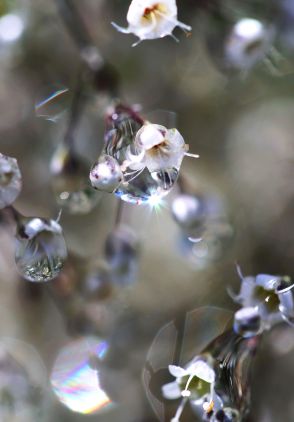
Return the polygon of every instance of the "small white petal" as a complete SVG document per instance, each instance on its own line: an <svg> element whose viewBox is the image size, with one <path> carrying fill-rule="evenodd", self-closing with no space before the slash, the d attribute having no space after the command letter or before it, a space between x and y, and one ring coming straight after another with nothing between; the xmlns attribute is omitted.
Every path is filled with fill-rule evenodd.
<svg viewBox="0 0 294 422"><path fill-rule="evenodd" d="M166 127L154 124L146 124L142 126L142 128L137 132L135 143L136 143L145 150L147 150L157 145L158 145L164 141L164 135L166 131Z"/></svg>
<svg viewBox="0 0 294 422"><path fill-rule="evenodd" d="M199 378L209 383L213 383L215 379L215 372L205 361L199 360L190 365L187 369L187 372L192 375L193 374Z"/></svg>
<svg viewBox="0 0 294 422"><path fill-rule="evenodd" d="M181 392L178 384L175 380L174 382L168 383L162 386L162 393L165 398L171 400L173 400L181 397Z"/></svg>
<svg viewBox="0 0 294 422"><path fill-rule="evenodd" d="M274 290L277 286L279 283L280 279L281 278L276 276L264 274L260 274L256 276L256 284L263 287L264 289L269 290Z"/></svg>
<svg viewBox="0 0 294 422"><path fill-rule="evenodd" d="M174 365L169 365L168 369L169 369L170 374L177 378L179 378L185 376L189 374L187 370L186 370L181 367Z"/></svg>
<svg viewBox="0 0 294 422"><path fill-rule="evenodd" d="M239 296L240 298L240 302L245 306L251 306L253 298L252 297L256 286L254 277L244 277L241 283L241 287Z"/></svg>

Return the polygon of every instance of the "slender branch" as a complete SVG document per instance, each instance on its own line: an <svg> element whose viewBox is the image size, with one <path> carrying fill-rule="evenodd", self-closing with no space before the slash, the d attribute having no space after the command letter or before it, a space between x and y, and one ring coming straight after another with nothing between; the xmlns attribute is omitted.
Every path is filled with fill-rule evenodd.
<svg viewBox="0 0 294 422"><path fill-rule="evenodd" d="M118 95L117 94L118 78L116 70L112 66L105 62L82 19L78 10L73 0L56 0L58 11L69 33L76 45L79 51L81 60L85 63L92 76L95 88L99 90L105 91L114 96Z"/></svg>
<svg viewBox="0 0 294 422"><path fill-rule="evenodd" d="M83 89L83 72L80 72L77 83L72 103L69 121L67 130L64 138L66 145L68 145L71 150L74 146L74 138L75 132L77 128L84 104Z"/></svg>
<svg viewBox="0 0 294 422"><path fill-rule="evenodd" d="M58 9L61 16L71 36L74 40L77 45L81 50L93 44L89 33L73 1L71 0L56 0Z"/></svg>
<svg viewBox="0 0 294 422"><path fill-rule="evenodd" d="M118 201L116 214L115 219L115 227L119 226L119 225L122 221L123 212L124 204L124 200L123 202L120 198Z"/></svg>

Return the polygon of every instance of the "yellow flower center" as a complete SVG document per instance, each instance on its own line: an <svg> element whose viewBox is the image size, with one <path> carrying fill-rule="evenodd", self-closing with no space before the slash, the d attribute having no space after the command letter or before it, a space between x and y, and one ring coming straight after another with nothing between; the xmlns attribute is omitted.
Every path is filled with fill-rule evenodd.
<svg viewBox="0 0 294 422"><path fill-rule="evenodd" d="M165 5L160 3L157 3L150 7L145 8L143 15L143 20L151 21L153 18L156 13L158 18L163 17L161 16L167 12L167 9Z"/></svg>

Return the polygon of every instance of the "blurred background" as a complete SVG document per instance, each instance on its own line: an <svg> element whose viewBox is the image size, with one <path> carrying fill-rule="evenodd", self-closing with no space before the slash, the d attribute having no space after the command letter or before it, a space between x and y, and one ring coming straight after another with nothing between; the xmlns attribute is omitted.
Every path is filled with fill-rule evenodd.
<svg viewBox="0 0 294 422"><path fill-rule="evenodd" d="M161 326L193 309L205 306L234 311L236 307L227 294L227 287L240 288L235 263L240 265L245 275L262 273L292 275L294 250L294 139L294 67L291 31L290 6L294 16L294 2L238 1L178 1L179 19L194 28L189 36L177 29L178 44L171 38L143 42L133 49L134 36L119 34L111 25L111 21L125 26L129 0L85 0L74 3L94 43L107 63L112 65L119 80L119 98L126 103L140 105L144 113L152 112L153 120L165 110L190 147L190 152L200 155L200 159L185 158L181 169L186 191L207 198L225 223L224 233L213 232L212 242L197 249L186 238L172 217L171 204L180 192L176 186L166 198L160 209L124 204L121 221L134 231L140 243L137 272L131 283L117 283L97 297L83 288L89 273L104 265L104 246L107 236L114 228L118 199L111 194L97 194L97 204L88 214L74 215L65 209L60 220L70 255L61 275L51 283L32 284L18 276L14 262L14 225L0 225L0 388L8 383L15 401L3 393L0 402L0 421L97 421L144 422L157 420L147 399L141 380L141 374L150 344ZM56 202L50 170L50 159L66 134L72 100L81 68L85 65L76 42L66 27L58 1L32 0L2 1L0 6L0 144L2 153L17 158L23 177L23 189L14 206L24 215L57 218L60 207ZM294 333L290 327L281 327L266 335L255 363L252 381L252 411L247 420L254 422L294 421L294 403L291 391L293 376ZM274 28L275 36L268 56L247 72L236 71L226 66L222 54L228 27L243 17L260 19ZM91 166L103 147L104 122L103 114L107 96L88 81L84 90L86 101L75 132L75 150ZM105 364L101 370L100 390L96 391L96 363L88 365L86 356L101 353ZM212 332L222 331L209 307L204 314L216 323ZM21 382L30 390L26 395L13 389ZM16 19L2 24L8 14Z"/></svg>

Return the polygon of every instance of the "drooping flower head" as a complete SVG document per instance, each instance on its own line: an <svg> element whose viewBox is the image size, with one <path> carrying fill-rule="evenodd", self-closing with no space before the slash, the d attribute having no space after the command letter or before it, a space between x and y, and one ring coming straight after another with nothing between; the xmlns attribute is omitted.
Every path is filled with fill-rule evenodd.
<svg viewBox="0 0 294 422"><path fill-rule="evenodd" d="M187 400L189 400L203 412L206 414L211 412L220 406L221 401L214 391L216 374L212 366L212 362L208 362L203 356L197 356L184 368L173 365L169 365L169 371L176 379L176 381L163 385L162 390L163 396L167 399L176 399L182 397L183 399L172 422L178 422L182 413Z"/></svg>
<svg viewBox="0 0 294 422"><path fill-rule="evenodd" d="M263 323L265 328L269 328L274 324L284 319L290 318L294 312L294 303L292 291L294 284L288 276L276 276L265 274L260 274L255 277L242 277L242 282L240 292L234 299L244 307L256 307Z"/></svg>
<svg viewBox="0 0 294 422"><path fill-rule="evenodd" d="M178 26L184 30L191 31L191 27L177 20L177 6L175 0L162 0L158 1L154 0L133 0L129 8L127 15L127 20L129 24L128 28L123 28L112 22L113 26L119 31L127 34L132 33L138 37L139 41L160 38L167 36L172 36L172 33L176 26Z"/></svg>
<svg viewBox="0 0 294 422"><path fill-rule="evenodd" d="M133 148L129 148L127 152L127 159L129 167L134 170L139 170L145 167L152 173L166 169L174 168L180 168L183 159L185 155L189 155L188 152L189 146L185 142L182 136L176 128L168 129L163 126L146 122L137 133L134 142ZM132 154L132 149L136 153Z"/></svg>

